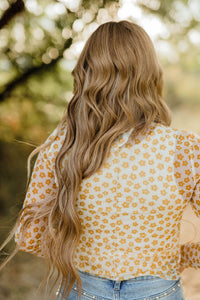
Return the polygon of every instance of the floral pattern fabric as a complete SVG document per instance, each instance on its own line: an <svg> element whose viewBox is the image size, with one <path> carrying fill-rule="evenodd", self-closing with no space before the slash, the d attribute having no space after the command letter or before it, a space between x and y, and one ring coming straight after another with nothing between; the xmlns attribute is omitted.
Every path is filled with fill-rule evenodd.
<svg viewBox="0 0 200 300"><path fill-rule="evenodd" d="M190 202L196 215L200 218L200 137L195 133L189 131L181 130L153 122L147 130L139 133L135 138L131 139L132 129L120 135L113 143L109 154L105 162L97 172L82 181L76 202L76 206L82 227L80 240L75 253L75 264L78 270L105 278L116 280L126 280L137 276L146 275L159 276L166 279L176 280L180 277L179 269L180 265L186 267L200 268L200 243L192 243L180 245L180 228L182 216L186 207ZM40 202L47 201L54 197L58 186L55 170L55 158L64 140L66 133L66 128L63 129L51 145L40 152L35 164L23 206L36 201L39 209ZM27 231L20 250L28 252L43 257L42 248L42 236L47 224L47 219L43 218L30 225ZM20 238L22 220L15 234L15 242L18 243ZM49 136L48 141L55 136L56 130Z"/></svg>

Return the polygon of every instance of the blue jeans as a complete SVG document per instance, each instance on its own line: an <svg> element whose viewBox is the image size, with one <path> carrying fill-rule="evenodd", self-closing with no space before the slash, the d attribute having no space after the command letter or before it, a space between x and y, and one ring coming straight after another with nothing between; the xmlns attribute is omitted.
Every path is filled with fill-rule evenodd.
<svg viewBox="0 0 200 300"><path fill-rule="evenodd" d="M82 295L81 300L95 299L96 300L161 300L184 300L184 296L182 287L181 278L177 280L168 280L157 277L151 275L141 276L126 280L122 281L115 281L100 277L84 272L77 270L80 276L82 281ZM69 297L64 299L70 300L74 300L78 299L78 294L75 281L75 283L70 293ZM60 295L59 294L58 300L61 300L61 294L63 294L63 288Z"/></svg>

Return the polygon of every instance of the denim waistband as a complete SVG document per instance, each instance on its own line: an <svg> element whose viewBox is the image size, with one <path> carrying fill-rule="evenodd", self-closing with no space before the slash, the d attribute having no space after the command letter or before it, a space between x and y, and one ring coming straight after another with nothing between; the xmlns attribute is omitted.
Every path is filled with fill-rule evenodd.
<svg viewBox="0 0 200 300"><path fill-rule="evenodd" d="M108 300L112 300L116 299L121 300L137 299L142 300L152 300L163 299L167 297L171 300L179 299L180 300L184 300L183 290L181 284L181 277L177 280L167 280L158 276L150 275L145 275L132 278L127 280L117 281L97 276L83 271L77 270L81 278L83 286L82 293L83 299ZM73 287L68 300L73 300L78 299L77 296L78 289L76 283L75 283ZM57 300L61 300L61 296L62 292Z"/></svg>
<svg viewBox="0 0 200 300"><path fill-rule="evenodd" d="M121 281L128 282L140 281L149 280L167 280L158 276L150 275L143 275L131 278L132 279L122 280L116 280L105 278L89 273L83 271L77 270L81 275L81 277L87 277L98 280L99 281L109 282L107 281L116 282L123 282Z"/></svg>

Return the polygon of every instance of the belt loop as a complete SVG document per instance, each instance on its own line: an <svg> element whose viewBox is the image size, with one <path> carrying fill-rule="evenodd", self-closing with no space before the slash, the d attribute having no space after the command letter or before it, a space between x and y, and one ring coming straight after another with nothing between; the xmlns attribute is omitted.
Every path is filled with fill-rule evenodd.
<svg viewBox="0 0 200 300"><path fill-rule="evenodd" d="M114 290L120 290L120 287L121 281L115 281L114 286Z"/></svg>

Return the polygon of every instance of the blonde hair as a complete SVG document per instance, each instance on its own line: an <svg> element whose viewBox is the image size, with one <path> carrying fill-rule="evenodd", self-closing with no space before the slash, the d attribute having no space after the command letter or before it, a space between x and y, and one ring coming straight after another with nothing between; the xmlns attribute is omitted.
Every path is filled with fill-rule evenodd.
<svg viewBox="0 0 200 300"><path fill-rule="evenodd" d="M38 209L37 204L33 204L21 210L16 224L8 239L4 242L3 247L11 239L19 223L22 212L27 218L22 227L24 234L28 225L36 219L43 217L48 217L48 225L43 238L44 253L48 267L48 273L44 280L47 282L56 268L58 272L56 283L61 273L62 279L60 290L63 284L68 296L76 279L78 284L79 298L81 298L82 284L81 279L74 265L74 253L80 238L81 230L81 224L75 206L76 200L81 182L85 178L90 176L101 167L108 155L112 144L118 136L134 127L131 137L136 136L140 131L149 127L152 122L161 123L168 126L171 124L171 113L163 98L163 72L158 60L152 41L144 29L133 23L127 21L109 22L100 25L87 41L83 50L72 73L74 80L74 95L69 103L65 114L58 126L57 136L64 125L67 130L64 142L55 160L55 169L58 180L58 191L52 203L45 203ZM34 150L30 155L28 161L28 174L30 174L30 158L55 140L55 138ZM61 163L67 152L68 158L61 173ZM70 284L67 289L68 279ZM7 263L8 259L3 265Z"/></svg>

